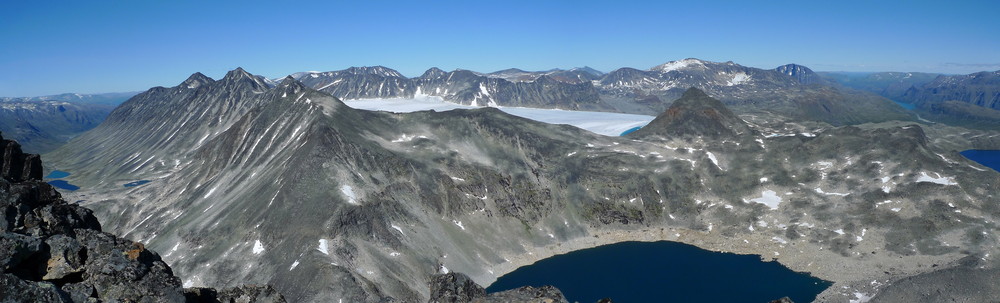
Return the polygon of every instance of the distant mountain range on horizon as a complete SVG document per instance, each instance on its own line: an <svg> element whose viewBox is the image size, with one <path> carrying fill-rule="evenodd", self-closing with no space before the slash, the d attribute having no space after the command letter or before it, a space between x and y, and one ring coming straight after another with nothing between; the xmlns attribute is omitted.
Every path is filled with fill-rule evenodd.
<svg viewBox="0 0 1000 303"><path fill-rule="evenodd" d="M645 70L621 68L606 73L589 67L532 71L512 68L486 73L460 69L448 72L432 67L418 77L407 77L395 70L383 66L353 67L338 71L294 73L288 76L311 88L328 93L343 100L401 98L431 96L459 104L479 106L507 106L613 112L654 115L663 111L688 88L697 87L741 114L776 114L792 120L808 120L840 125L899 120L931 119L938 122L984 129L1000 128L1000 72L984 72L967 75L887 72L871 73L839 72L815 72L805 66L790 63L770 70L748 67L731 62L715 62L689 58L664 63ZM5 109L0 114L6 122L0 125L0 130L10 134L30 151L44 153L79 133L97 125L110 110L140 92L95 94L64 94L35 97L0 97ZM46 108L73 108L87 113L84 118L60 118L37 111ZM274 86L282 80L255 75L262 85ZM904 109L891 101L913 105L913 110ZM62 102L69 102L73 107L59 107ZM52 128L51 123L62 123Z"/></svg>

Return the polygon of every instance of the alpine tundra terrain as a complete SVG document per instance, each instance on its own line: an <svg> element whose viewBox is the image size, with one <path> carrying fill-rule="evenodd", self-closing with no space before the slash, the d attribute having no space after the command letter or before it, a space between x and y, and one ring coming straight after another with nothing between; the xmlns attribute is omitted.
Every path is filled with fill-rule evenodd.
<svg viewBox="0 0 1000 303"><path fill-rule="evenodd" d="M276 84L237 68L218 81L197 73L176 87L156 87L137 95L114 110L102 124L43 157L48 167L73 173L66 179L82 188L64 196L94 210L104 228L157 250L187 287L270 283L292 302L424 302L432 297L429 284L462 277L440 273L464 273L482 287L516 268L556 254L622 241L678 241L711 250L757 255L835 283L816 299L820 302L866 301L909 302L914 290L938 292L942 297L981 301L1000 295L1000 285L974 282L999 279L997 225L1000 174L960 156L955 149L992 142L989 134L889 119L911 116L893 103L871 105L899 115L879 116L851 105L861 103L830 88L757 88L780 98L762 97L736 104L744 89L721 80L703 90L687 88L687 82L654 91L675 93L650 96L671 101L669 107L649 103L662 111L649 125L625 137L602 136L569 125L552 125L509 115L495 108L397 114L352 109L327 92L348 80L313 89L312 74L287 77ZM581 72L580 89L636 99L647 92L641 77L669 77L686 68L713 64L682 59L648 71L620 70L595 80ZM540 90L560 88L543 74L529 83L459 71L449 73L433 70L424 75L427 83L442 83L441 94L468 93L447 85L457 77L485 77L480 96L470 92L465 102L503 102L487 84L522 86L541 81ZM725 63L732 68L728 81L799 81L784 73L747 69ZM384 71L373 77L397 80L403 92L437 93L435 86L406 86L413 82ZM597 99L583 99L565 108L615 106ZM879 124L834 126L873 119ZM152 181L141 186L122 186L139 179ZM744 116L736 116L724 103L734 104ZM565 91L566 95L591 96L591 92ZM607 82L599 91L593 81ZM938 283L943 279L970 283Z"/></svg>

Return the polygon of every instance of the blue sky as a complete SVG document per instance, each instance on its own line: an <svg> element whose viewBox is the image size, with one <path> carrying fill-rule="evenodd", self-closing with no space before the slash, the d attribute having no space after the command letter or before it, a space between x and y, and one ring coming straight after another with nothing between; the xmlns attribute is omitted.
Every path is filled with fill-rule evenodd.
<svg viewBox="0 0 1000 303"><path fill-rule="evenodd" d="M0 5L0 96L34 96L68 92L87 93L145 90L153 86L175 86L196 71L217 79L236 66L272 78L299 71L330 71L354 66L383 65L415 77L431 66L449 70L460 68L486 72L515 67L527 70L589 66L606 72L621 67L648 68L664 62L692 57L713 61L731 61L748 66L768 68L795 62L819 71L910 71L960 73L1000 69L1000 1L638 1L315 1L92 1L3 1Z"/></svg>

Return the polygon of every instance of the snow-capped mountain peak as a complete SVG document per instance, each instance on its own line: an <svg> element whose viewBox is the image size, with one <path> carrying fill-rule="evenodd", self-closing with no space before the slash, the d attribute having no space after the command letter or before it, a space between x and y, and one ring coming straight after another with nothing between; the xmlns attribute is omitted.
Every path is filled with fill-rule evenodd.
<svg viewBox="0 0 1000 303"><path fill-rule="evenodd" d="M672 61L656 66L650 69L652 71L658 71L664 73L672 71L689 69L694 68L704 68L707 62L699 59L693 58L689 58L681 60Z"/></svg>

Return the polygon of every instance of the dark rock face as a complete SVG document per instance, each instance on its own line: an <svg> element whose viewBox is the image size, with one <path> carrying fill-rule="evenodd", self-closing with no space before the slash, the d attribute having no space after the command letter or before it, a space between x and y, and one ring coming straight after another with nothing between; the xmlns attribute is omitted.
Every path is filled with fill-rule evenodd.
<svg viewBox="0 0 1000 303"><path fill-rule="evenodd" d="M745 134L749 134L753 132L747 124L727 108L719 101L710 97L697 88L690 88L664 112L646 126L627 135L634 138L667 137L695 137L702 136L716 139L721 138L733 138Z"/></svg>
<svg viewBox="0 0 1000 303"><path fill-rule="evenodd" d="M9 181L16 182L31 180L40 180L42 177L42 170L40 157L35 154L27 154L23 153L19 144L11 140L5 140L0 134L0 177Z"/></svg>
<svg viewBox="0 0 1000 303"><path fill-rule="evenodd" d="M527 286L516 289L489 294L480 286L476 284L464 274L458 273L434 275L430 282L431 296L429 303L489 303L512 302L537 303L551 303L568 302L557 288L550 286L535 287Z"/></svg>
<svg viewBox="0 0 1000 303"><path fill-rule="evenodd" d="M3 213L0 223L0 289L4 302L28 302L149 301L178 302L185 301L185 293L179 280L156 253L145 249L143 244L124 239L102 232L100 224L89 209L66 203L54 188L40 181L41 165L37 155L20 154L20 146L14 141L2 141L4 146L4 178L0 180L0 209ZM283 298L269 287L241 287L221 291L209 296L200 296L211 302L284 302ZM11 167L26 166L22 170L30 173L11 172Z"/></svg>
<svg viewBox="0 0 1000 303"><path fill-rule="evenodd" d="M430 282L431 298L429 302L438 303L471 302L474 298L486 297L486 290L474 282L466 275L459 273L449 273L447 274L435 275Z"/></svg>
<svg viewBox="0 0 1000 303"><path fill-rule="evenodd" d="M217 290L210 288L186 288L184 294L187 302L210 303L239 302L254 303L278 303L285 302L284 298L270 285L245 285L242 286Z"/></svg>

